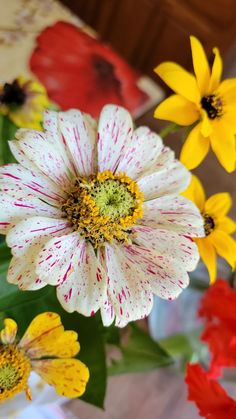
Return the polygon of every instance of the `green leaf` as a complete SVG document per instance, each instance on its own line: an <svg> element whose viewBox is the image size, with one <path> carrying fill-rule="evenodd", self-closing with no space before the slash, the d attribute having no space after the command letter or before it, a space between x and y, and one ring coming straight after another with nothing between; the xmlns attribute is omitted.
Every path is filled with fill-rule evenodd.
<svg viewBox="0 0 236 419"><path fill-rule="evenodd" d="M123 357L118 361L114 361L108 371L110 375L114 375L118 374L136 372L142 372L169 365L173 362L172 359L167 352L146 333L140 329L134 324L132 324L131 333L127 345L119 346Z"/></svg>
<svg viewBox="0 0 236 419"><path fill-rule="evenodd" d="M14 290L4 296L1 293L0 300L0 312L4 313L5 317L12 317L18 324L19 337L21 337L34 317L39 314L46 311L52 311L58 313L61 317L65 329L70 330L75 330L78 334L78 338L81 346L81 350L77 357L89 367L90 373L90 379L85 393L82 399L89 403L93 404L99 407L103 407L106 388L106 378L107 376L104 345L103 337L100 331L101 325L98 317L85 317L76 313L68 313L63 310L56 297L55 287L48 286L38 291L19 291L17 287L13 286Z"/></svg>
<svg viewBox="0 0 236 419"><path fill-rule="evenodd" d="M191 356L194 350L191 344L190 340L186 335L182 334L177 334L164 339L163 339L159 341L162 347L169 353L173 356L181 355L189 356L187 357Z"/></svg>
<svg viewBox="0 0 236 419"><path fill-rule="evenodd" d="M0 114L0 164L4 164L11 163L16 161L13 156L10 150L8 143L8 141L14 139L16 131L17 131L18 127L6 116Z"/></svg>

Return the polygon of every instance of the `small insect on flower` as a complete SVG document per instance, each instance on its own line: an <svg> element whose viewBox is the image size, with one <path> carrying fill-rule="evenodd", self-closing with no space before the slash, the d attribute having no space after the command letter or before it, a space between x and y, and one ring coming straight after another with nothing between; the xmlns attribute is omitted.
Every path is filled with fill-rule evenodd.
<svg viewBox="0 0 236 419"><path fill-rule="evenodd" d="M43 119L43 111L49 106L49 102L45 88L38 82L34 80L26 79L21 76L9 83L0 84L0 113L9 117L16 126L26 128L41 129L41 123Z"/></svg>
<svg viewBox="0 0 236 419"><path fill-rule="evenodd" d="M221 82L222 68L222 61L217 47L213 49L215 57L211 72L203 47L196 37L190 36L193 65L195 76L185 70L180 66L173 62L166 62L162 63L156 67L155 71L159 76L176 94L171 96L165 100L156 108L154 116L157 118L172 121L180 125L186 126L195 125L190 132L183 146L180 159L187 168L193 169L199 165L208 153L210 146L216 155L221 165L229 172L235 171L235 145L236 123L236 78L228 79Z"/></svg>
<svg viewBox="0 0 236 419"><path fill-rule="evenodd" d="M79 397L84 393L89 377L89 373L88 369L81 361L71 358L78 354L80 347L77 337L77 333L73 331L64 331L59 314L49 312L45 312L35 317L29 326L21 340L18 343L16 338L17 330L17 325L15 321L11 319L5 319L4 324L5 326L0 335L0 403L25 390L27 399L31 400L31 392L28 386L28 380L31 372L34 371L39 375L50 385L54 386L57 394L72 398Z"/></svg>
<svg viewBox="0 0 236 419"><path fill-rule="evenodd" d="M123 326L131 321L146 317L152 308L154 294L169 300L176 298L189 282L188 271L194 270L199 258L196 244L191 238L204 236L203 220L197 207L190 200L178 195L189 185L190 173L175 157L172 151L164 146L160 137L144 126L134 130L130 115L124 108L108 105L103 109L98 124L91 118L76 110L58 113L50 111L45 114L45 133L21 129L17 134L18 140L10 142L11 151L20 164L8 165L0 168L0 231L7 236L7 242L14 254L8 273L8 281L25 290L35 290L50 284L57 287L57 296L64 309L70 312L77 311L86 316L92 315L100 309L104 324L109 326L116 318L116 325Z"/></svg>
<svg viewBox="0 0 236 419"><path fill-rule="evenodd" d="M208 270L211 284L215 281L217 268L217 255L223 257L231 266L233 270L235 269L236 259L236 242L230 235L236 231L236 223L226 215L231 208L232 202L230 194L226 193L220 193L213 195L206 200L205 192L201 183L197 177L193 175L190 185L183 195L192 200L198 207L203 217L205 233L205 237L199 238L195 240L198 246L199 252L202 259Z"/></svg>

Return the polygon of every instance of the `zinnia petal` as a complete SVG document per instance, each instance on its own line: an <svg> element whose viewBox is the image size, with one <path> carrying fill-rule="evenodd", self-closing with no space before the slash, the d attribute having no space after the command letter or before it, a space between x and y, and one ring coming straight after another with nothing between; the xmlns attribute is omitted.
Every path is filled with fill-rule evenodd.
<svg viewBox="0 0 236 419"><path fill-rule="evenodd" d="M177 124L185 126L191 125L198 120L200 116L199 111L196 105L183 97L179 95L172 95L159 104L155 110L154 115L155 118L161 119L174 122Z"/></svg>
<svg viewBox="0 0 236 419"><path fill-rule="evenodd" d="M192 129L185 142L182 148L180 156L180 160L187 168L191 170L197 167L203 160L206 156L209 150L210 142L208 138L204 138L201 133L201 122Z"/></svg>
<svg viewBox="0 0 236 419"><path fill-rule="evenodd" d="M78 336L76 332L72 331L65 331L58 314L49 312L45 312L35 317L30 324L20 342L19 345L31 359L36 358L51 357L70 358L77 355L80 349L80 346L77 340Z"/></svg>
<svg viewBox="0 0 236 419"><path fill-rule="evenodd" d="M68 312L78 311L80 313L86 316L93 316L101 306L103 301L105 300L107 287L107 280L106 275L96 256L93 248L91 244L84 241L81 241L76 250L72 260L71 261L71 268L69 274L57 288L57 296L63 308Z"/></svg>
<svg viewBox="0 0 236 419"><path fill-rule="evenodd" d="M199 211L193 203L181 196L175 196L165 196L149 201L145 202L143 206L144 210L144 216L140 223L140 224L154 228L172 230L180 234L183 234L190 237L201 237L205 235L202 217L199 217Z"/></svg>
<svg viewBox="0 0 236 419"><path fill-rule="evenodd" d="M204 237L206 238L196 239L196 241L201 258L207 269L209 274L211 285L216 279L217 266L216 263L216 252L214 246L209 238L210 237Z"/></svg>
<svg viewBox="0 0 236 419"><path fill-rule="evenodd" d="M111 105L104 107L101 113L98 126L98 167L99 171L110 170L114 172L116 169L124 153L125 148L128 147L132 135L133 125L129 112L120 107Z"/></svg>
<svg viewBox="0 0 236 419"><path fill-rule="evenodd" d="M178 94L182 96L186 99L198 105L200 101L200 94L197 85L196 80L193 75L185 70L177 64L173 62L164 62L157 66L154 70L165 83L174 91Z"/></svg>
<svg viewBox="0 0 236 419"><path fill-rule="evenodd" d="M183 236L171 231L158 229L153 229L149 227L139 226L133 227L133 232L138 234L136 235L133 240L135 243L144 247L153 249L158 255L163 255L173 261L177 261L182 264L186 271L191 271L195 269L197 264L199 260L199 256L196 244L193 240L185 236Z"/></svg>
<svg viewBox="0 0 236 419"><path fill-rule="evenodd" d="M80 397L85 391L86 385L89 378L89 371L87 367L80 361L76 359L54 359L48 360L35 360L31 361L32 366L33 370L39 374L47 383L54 386L57 393L62 396L73 398Z"/></svg>
<svg viewBox="0 0 236 419"><path fill-rule="evenodd" d="M194 70L201 95L202 97L207 91L207 90L210 80L210 71L208 61L204 50L201 43L199 41L195 36L190 36L191 47L192 53L192 57Z"/></svg>
<svg viewBox="0 0 236 419"><path fill-rule="evenodd" d="M4 320L4 327L1 331L0 333L0 337L2 344L10 344L14 343L16 337L18 326L17 328L17 323L12 319L8 318Z"/></svg>
<svg viewBox="0 0 236 419"><path fill-rule="evenodd" d="M124 172L133 179L135 180L151 170L163 149L163 145L161 137L146 127L138 127L133 133L131 142L117 168L117 172Z"/></svg>

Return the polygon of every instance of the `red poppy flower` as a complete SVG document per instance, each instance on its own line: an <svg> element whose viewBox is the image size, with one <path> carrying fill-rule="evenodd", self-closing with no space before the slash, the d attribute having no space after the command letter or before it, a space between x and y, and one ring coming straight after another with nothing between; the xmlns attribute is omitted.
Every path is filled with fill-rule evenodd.
<svg viewBox="0 0 236 419"><path fill-rule="evenodd" d="M217 280L215 284L210 287L205 293L201 302L201 306L199 312L199 316L206 318L206 324L201 340L207 343L212 356L208 375L212 377L218 377L221 373L222 367L236 367L236 291L233 290L225 280Z"/></svg>
<svg viewBox="0 0 236 419"><path fill-rule="evenodd" d="M30 66L32 70L46 88L50 99L57 103L64 110L71 108L78 108L85 112L90 113L94 118L98 116L103 106L108 103L112 103L126 107L129 111L133 112L139 108L147 100L148 96L141 90L137 86L138 74L116 53L111 49L82 31L74 25L64 22L57 22L56 24L44 30L39 36L37 40L37 46L32 55L30 61Z"/></svg>
<svg viewBox="0 0 236 419"><path fill-rule="evenodd" d="M209 379L208 375L202 368L199 364L191 365L189 364L187 367L187 372L185 380L188 386L188 399L195 402L199 410L199 414L207 419L236 419L236 401L230 397L220 385L216 381Z"/></svg>

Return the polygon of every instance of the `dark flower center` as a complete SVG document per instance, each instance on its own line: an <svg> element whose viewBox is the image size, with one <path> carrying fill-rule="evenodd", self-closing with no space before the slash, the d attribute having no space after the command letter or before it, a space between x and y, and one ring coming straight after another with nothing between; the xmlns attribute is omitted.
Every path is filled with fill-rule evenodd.
<svg viewBox="0 0 236 419"><path fill-rule="evenodd" d="M22 106L24 103L26 98L26 94L24 90L19 84L17 80L14 80L11 84L7 83L4 84L2 92L0 95L0 102L3 104L10 106Z"/></svg>
<svg viewBox="0 0 236 419"><path fill-rule="evenodd" d="M222 116L222 102L220 98L215 95L207 95L209 96L204 96L201 100L201 104L202 108L206 111L209 118L212 119L218 118Z"/></svg>
<svg viewBox="0 0 236 419"><path fill-rule="evenodd" d="M213 231L215 227L215 223L212 217L207 214L205 214L203 215L204 221L204 225L205 235L207 236Z"/></svg>
<svg viewBox="0 0 236 419"><path fill-rule="evenodd" d="M109 86L107 85L112 85L114 89L120 90L120 82L116 77L115 73L115 69L112 63L111 63L101 56L97 55L94 55L93 58L94 67L97 74L100 82L104 83L104 85Z"/></svg>

